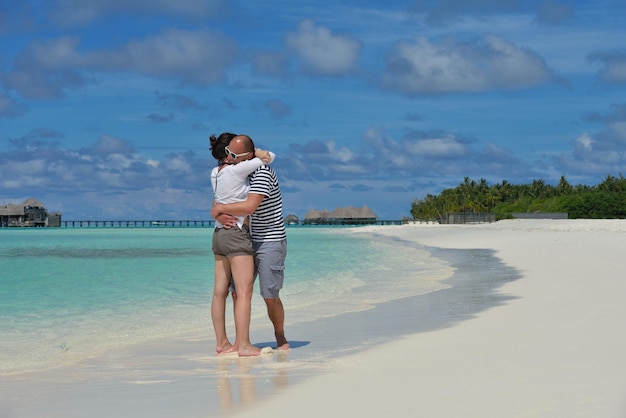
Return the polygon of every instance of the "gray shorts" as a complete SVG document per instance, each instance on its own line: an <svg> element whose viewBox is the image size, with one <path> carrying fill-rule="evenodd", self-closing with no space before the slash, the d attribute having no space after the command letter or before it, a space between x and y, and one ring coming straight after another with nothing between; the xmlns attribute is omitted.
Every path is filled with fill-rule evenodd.
<svg viewBox="0 0 626 418"><path fill-rule="evenodd" d="M279 298L279 291L283 288L285 263L287 252L287 243L285 239L280 241L256 242L252 242L255 255L255 275L259 276L260 293L263 298Z"/></svg>
<svg viewBox="0 0 626 418"><path fill-rule="evenodd" d="M259 242L251 242L255 252L254 258L255 262L255 278L259 277L260 294L263 298L270 299L279 297L279 291L283 288L285 263L287 251L287 244L285 239L281 241ZM233 280L231 279L229 290L234 293L236 291Z"/></svg>
<svg viewBox="0 0 626 418"><path fill-rule="evenodd" d="M228 229L224 228L216 228L213 235L212 248L214 254L229 257L241 255L253 255L254 253L247 224L244 224L242 229L234 227Z"/></svg>

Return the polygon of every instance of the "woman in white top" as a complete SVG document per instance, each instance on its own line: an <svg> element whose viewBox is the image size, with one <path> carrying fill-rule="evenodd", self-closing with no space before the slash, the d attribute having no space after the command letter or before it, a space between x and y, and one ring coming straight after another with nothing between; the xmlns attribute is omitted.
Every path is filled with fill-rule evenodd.
<svg viewBox="0 0 626 418"><path fill-rule="evenodd" d="M239 216L236 228L226 228L216 219L216 228L214 232L212 248L215 256L214 285L211 313L216 339L216 354L236 353L240 356L255 356L261 354L261 349L252 345L249 338L249 329L254 277L254 254L249 233L247 216ZM225 133L216 138L213 134L210 139L212 154L218 161L218 166L211 171L211 180L215 203L232 203L246 200L249 188L248 175L264 164L272 162L275 156L267 151L255 149L252 141L248 136ZM237 290L237 297L235 303L235 317L236 339L234 345L229 342L225 326L225 310L231 277ZM243 154L236 154L229 151L227 146L233 138L249 140L249 151Z"/></svg>

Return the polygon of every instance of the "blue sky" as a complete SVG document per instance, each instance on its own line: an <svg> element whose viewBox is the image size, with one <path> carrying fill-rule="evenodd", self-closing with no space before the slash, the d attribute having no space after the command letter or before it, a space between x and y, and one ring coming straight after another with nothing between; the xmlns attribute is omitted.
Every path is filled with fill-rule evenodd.
<svg viewBox="0 0 626 418"><path fill-rule="evenodd" d="M259 146L274 151L287 214L302 216L310 209L368 205L382 220L410 216L411 201L462 183L464 177L517 184L539 179L555 185L563 175L572 184L597 184L610 175L626 174L626 3L622 0L397 0L296 1L156 0L0 0L0 204L19 203L30 197L39 198L49 210L62 211L64 219L208 219L212 196L208 173L215 164L210 154L208 136L226 131L249 134Z"/></svg>

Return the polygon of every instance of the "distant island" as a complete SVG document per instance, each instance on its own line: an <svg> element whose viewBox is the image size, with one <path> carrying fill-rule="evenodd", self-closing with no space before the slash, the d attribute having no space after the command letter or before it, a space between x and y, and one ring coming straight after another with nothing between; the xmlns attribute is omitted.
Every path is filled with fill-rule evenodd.
<svg viewBox="0 0 626 418"><path fill-rule="evenodd" d="M542 180L535 180L530 184L515 185L505 181L491 185L483 178L477 181L465 177L463 182L456 187L443 190L439 195L428 194L424 198L413 201L411 208L411 214L414 220L446 222L450 214L462 214L476 216L480 214L492 214L493 220L513 218L542 218L595 219L626 218L626 179L620 173L620 177L608 176L596 186L580 185L571 185L563 175L559 183L553 186Z"/></svg>

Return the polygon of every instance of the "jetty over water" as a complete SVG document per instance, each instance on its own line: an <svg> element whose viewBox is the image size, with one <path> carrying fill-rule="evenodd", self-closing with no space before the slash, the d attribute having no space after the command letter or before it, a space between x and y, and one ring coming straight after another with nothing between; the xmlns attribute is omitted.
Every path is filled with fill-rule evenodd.
<svg viewBox="0 0 626 418"><path fill-rule="evenodd" d="M65 220L60 223L62 227L71 228L93 227L96 228L100 227L105 228L166 228L170 227L185 228L189 227L193 228L200 227L215 227L215 220Z"/></svg>
<svg viewBox="0 0 626 418"><path fill-rule="evenodd" d="M215 227L214 219L204 220L86 220L62 220L60 212L49 213L43 203L32 197L19 204L0 205L0 228L7 227L52 227L75 228L211 228ZM304 220L300 221L296 215L290 214L284 218L284 224L290 227L325 226L391 225L400 225L409 221L408 219L398 220L379 220L375 214L366 206L359 208L350 207L338 208L329 213L326 209L321 211L311 210L306 214Z"/></svg>
<svg viewBox="0 0 626 418"><path fill-rule="evenodd" d="M60 226L66 228L211 228L215 227L215 220L64 220L60 222ZM326 226L348 226L371 225L400 225L404 222L401 220L347 220L339 221L336 220L319 224L293 224L287 223L288 227Z"/></svg>

